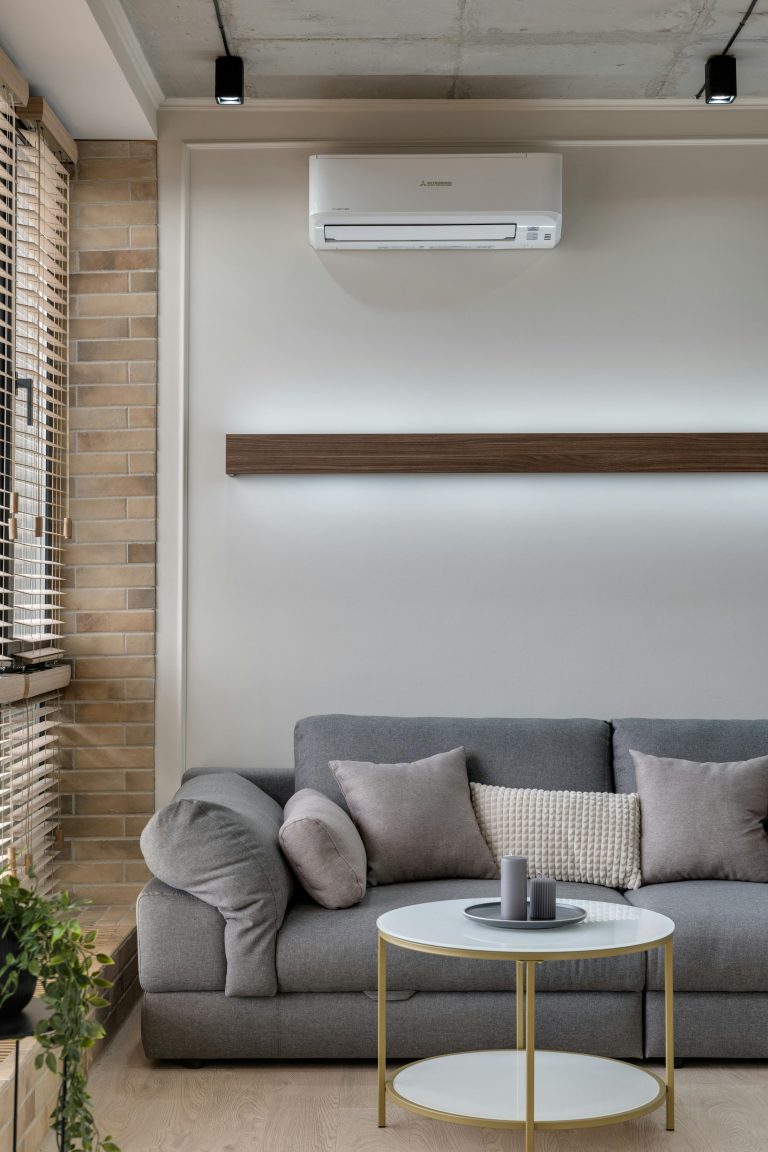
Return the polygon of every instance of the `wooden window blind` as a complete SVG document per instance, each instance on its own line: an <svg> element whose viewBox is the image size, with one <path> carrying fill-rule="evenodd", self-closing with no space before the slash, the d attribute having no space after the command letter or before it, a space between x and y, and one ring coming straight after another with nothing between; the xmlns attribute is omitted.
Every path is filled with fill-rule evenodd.
<svg viewBox="0 0 768 1152"><path fill-rule="evenodd" d="M0 824L0 859L20 875L34 873L39 889L50 889L59 834L58 792L59 762L56 732L60 717L60 693L51 690L68 681L70 671L62 664L62 546L70 531L67 510L68 172L46 138L42 124L20 116L10 92L0 89L0 449L3 457L0 466Z"/></svg>
<svg viewBox="0 0 768 1152"><path fill-rule="evenodd" d="M60 717L59 693L52 693L0 707L0 856L21 878L34 871L37 891L47 892L52 888L57 831L60 826L57 729Z"/></svg>

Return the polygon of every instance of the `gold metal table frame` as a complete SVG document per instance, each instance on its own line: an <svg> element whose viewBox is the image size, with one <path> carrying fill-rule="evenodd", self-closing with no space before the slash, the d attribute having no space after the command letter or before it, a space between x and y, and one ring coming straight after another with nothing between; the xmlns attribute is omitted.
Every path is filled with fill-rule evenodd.
<svg viewBox="0 0 768 1152"><path fill-rule="evenodd" d="M525 1132L525 1152L534 1152L534 1129L591 1127L622 1122L651 1112L666 1104L666 1129L673 1132L675 1102L674 1073L673 933L642 944L586 951L578 949L538 954L452 948L423 944L392 936L378 930L378 1035L377 1052L378 1094L378 1127L386 1127L386 1100L388 1096L405 1108L422 1115L445 1121L483 1127L522 1128ZM404 1098L396 1090L391 1079L386 1078L387 969L387 943L405 949L438 955L491 960L516 961L516 1049L525 1052L525 1080L526 1102L524 1120L500 1120L434 1111ZM658 946L664 949L665 1043L665 1080L646 1070L646 1074L658 1082L659 1090L655 1098L642 1106L620 1114L614 1113L577 1120L537 1121L534 1112L535 1077L534 1073L536 964L556 960L604 958L649 951Z"/></svg>

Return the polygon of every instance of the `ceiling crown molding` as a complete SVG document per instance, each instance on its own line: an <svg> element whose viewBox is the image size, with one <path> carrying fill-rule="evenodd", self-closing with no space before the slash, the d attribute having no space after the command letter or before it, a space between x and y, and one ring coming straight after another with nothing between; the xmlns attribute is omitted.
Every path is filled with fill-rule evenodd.
<svg viewBox="0 0 768 1152"><path fill-rule="evenodd" d="M157 110L164 101L164 94L147 60L142 48L119 0L87 0L88 5L137 99L152 125L156 125Z"/></svg>

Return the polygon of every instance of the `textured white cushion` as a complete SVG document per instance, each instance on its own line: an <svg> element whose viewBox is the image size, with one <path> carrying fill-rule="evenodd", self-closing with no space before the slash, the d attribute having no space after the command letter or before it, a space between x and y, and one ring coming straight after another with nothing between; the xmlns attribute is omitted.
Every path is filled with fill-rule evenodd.
<svg viewBox="0 0 768 1152"><path fill-rule="evenodd" d="M527 856L529 877L546 876L565 882L591 883L619 889L633 889L641 886L640 855L640 808L637 794L624 794L511 788L473 783L471 787L472 803L481 830L498 866L502 854Z"/></svg>

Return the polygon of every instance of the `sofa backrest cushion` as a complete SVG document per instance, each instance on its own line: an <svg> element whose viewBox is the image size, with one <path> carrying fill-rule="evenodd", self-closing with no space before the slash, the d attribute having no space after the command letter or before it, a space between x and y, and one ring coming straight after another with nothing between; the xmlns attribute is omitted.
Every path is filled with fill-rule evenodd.
<svg viewBox="0 0 768 1152"><path fill-rule="evenodd" d="M141 835L141 846L148 867L161 882L190 894L217 908L225 920L224 942L227 965L225 991L228 996L274 995L277 991L275 954L277 933L281 925L292 890L292 876L279 847L278 837L283 815L281 807L255 785L235 773L220 773L187 780L169 803L152 817Z"/></svg>
<svg viewBox="0 0 768 1152"><path fill-rule="evenodd" d="M635 772L630 749L660 757L702 762L742 761L768 755L768 720L674 719L624 718L613 721L613 762L616 791L631 793L637 791Z"/></svg>
<svg viewBox="0 0 768 1152"><path fill-rule="evenodd" d="M330 760L349 760L388 764L428 758L448 748L465 747L468 776L471 781L517 787L595 791L612 791L610 756L610 724L594 719L507 719L322 715L299 720L295 729L296 788L315 788L346 808L342 793L328 766Z"/></svg>

